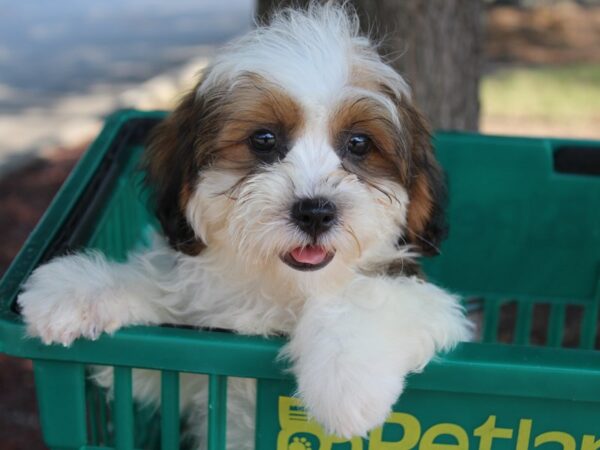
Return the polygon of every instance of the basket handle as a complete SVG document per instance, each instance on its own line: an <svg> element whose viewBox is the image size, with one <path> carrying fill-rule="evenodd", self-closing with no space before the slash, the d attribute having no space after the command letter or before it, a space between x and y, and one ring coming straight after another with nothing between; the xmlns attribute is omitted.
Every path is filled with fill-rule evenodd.
<svg viewBox="0 0 600 450"><path fill-rule="evenodd" d="M554 168L555 172L581 175L593 175L600 176L600 144L589 146L580 146L570 143L568 144L563 144L555 148L553 154Z"/></svg>

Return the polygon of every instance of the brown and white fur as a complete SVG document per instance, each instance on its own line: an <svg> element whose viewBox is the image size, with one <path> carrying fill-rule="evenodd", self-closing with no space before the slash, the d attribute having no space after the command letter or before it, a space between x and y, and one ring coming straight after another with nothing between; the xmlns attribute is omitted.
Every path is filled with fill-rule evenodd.
<svg viewBox="0 0 600 450"><path fill-rule="evenodd" d="M217 56L194 89L185 96L175 111L156 128L146 156L148 174L166 241L159 238L151 249L131 255L127 263L118 264L92 252L58 258L34 271L19 299L29 334L49 343L69 344L78 337L92 338L128 325L166 323L228 329L253 335L289 334L290 341L284 350L299 384L298 394L310 413L328 431L344 437L363 435L383 422L401 392L406 374L421 370L435 354L469 337L469 327L457 298L421 278L416 259L421 254L434 254L443 233L443 177L431 149L428 126L412 103L408 84L381 59L371 41L359 35L357 17L342 6L312 6L306 11L286 10L275 16L269 26L260 27L227 47ZM229 391L228 449L253 449L254 409L254 381L232 379ZM206 414L206 380L203 376L183 375L181 405L193 424L201 423ZM155 372L135 372L135 399L148 403L159 403L159 378ZM203 425L194 425L199 449L205 447ZM309 215L294 210L300 202L309 200ZM99 383L110 386L110 373L106 370L98 375ZM326 208L316 227L311 213Z"/></svg>

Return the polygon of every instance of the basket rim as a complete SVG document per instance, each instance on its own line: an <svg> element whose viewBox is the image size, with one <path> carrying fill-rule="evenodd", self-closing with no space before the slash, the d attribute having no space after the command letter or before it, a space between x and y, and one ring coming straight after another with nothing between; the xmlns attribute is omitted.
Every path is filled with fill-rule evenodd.
<svg viewBox="0 0 600 450"><path fill-rule="evenodd" d="M45 346L39 339L25 338L25 327L19 315L11 307L23 282L42 259L85 192L93 175L128 125L139 120L159 120L165 117L165 111L121 110L109 117L102 132L86 152L64 184L0 282L0 352L24 358L90 364L109 365L280 380L292 380L286 363L277 357L286 339L255 336L243 336L220 331L198 330L169 327L152 327L136 326L120 330L112 336L103 335L97 342L79 339L69 349L58 345ZM433 360L423 373L411 376L408 382L409 389L422 389L563 399L600 402L600 351L590 350L538 347L497 344L462 343L454 351ZM438 136L449 135L482 136L474 133L440 132ZM498 139L518 141L535 139L503 136ZM544 383L540 383L537 375L544 375ZM566 140L554 140L563 144L572 141Z"/></svg>

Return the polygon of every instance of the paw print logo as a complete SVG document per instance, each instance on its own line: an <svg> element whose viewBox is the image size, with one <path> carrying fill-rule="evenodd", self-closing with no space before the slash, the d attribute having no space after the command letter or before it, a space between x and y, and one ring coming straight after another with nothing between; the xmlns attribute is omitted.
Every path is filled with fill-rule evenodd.
<svg viewBox="0 0 600 450"><path fill-rule="evenodd" d="M307 413L298 399L293 397L279 396L278 411L280 430L277 439L277 450L332 450L338 444L350 444L350 450L366 450L367 448L360 437L355 437L349 440L326 434L320 426L309 418Z"/></svg>
<svg viewBox="0 0 600 450"><path fill-rule="evenodd" d="M294 437L292 441L289 445L288 450L310 450L312 449L312 445L308 440L306 437Z"/></svg>

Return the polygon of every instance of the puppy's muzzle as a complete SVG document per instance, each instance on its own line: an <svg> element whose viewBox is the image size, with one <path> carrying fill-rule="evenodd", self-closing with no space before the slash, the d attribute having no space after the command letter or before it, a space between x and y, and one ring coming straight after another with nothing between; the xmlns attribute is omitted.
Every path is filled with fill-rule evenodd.
<svg viewBox="0 0 600 450"><path fill-rule="evenodd" d="M306 198L298 200L292 207L291 216L293 223L300 229L315 239L320 235L328 231L335 224L337 217L337 208L333 203L325 198Z"/></svg>

